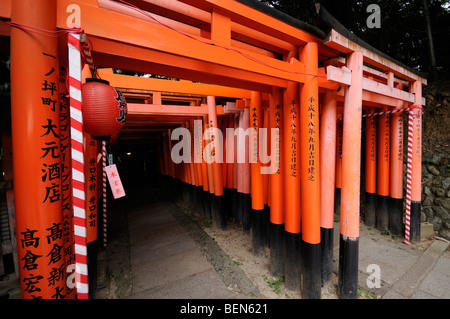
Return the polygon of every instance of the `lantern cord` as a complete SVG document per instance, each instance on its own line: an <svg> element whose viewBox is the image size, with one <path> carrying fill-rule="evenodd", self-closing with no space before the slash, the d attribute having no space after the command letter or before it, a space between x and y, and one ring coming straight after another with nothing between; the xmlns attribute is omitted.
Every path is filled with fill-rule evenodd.
<svg viewBox="0 0 450 319"><path fill-rule="evenodd" d="M74 27L66 29L54 30L49 30L35 27L10 21L2 18L0 20L6 24L10 25L10 26L18 28L25 31L36 33L41 35L55 38L71 33L77 34L81 34L84 32L82 28ZM97 67L93 63L92 56L88 59L86 55L85 50L80 50L82 54L84 59L89 65L91 72L93 78L100 78L100 77L97 71ZM93 52L93 47L92 43L89 38L86 37L87 49L89 52Z"/></svg>
<svg viewBox="0 0 450 319"><path fill-rule="evenodd" d="M22 30L37 33L45 36L52 37L57 37L70 33L80 34L83 33L83 29L82 29L78 27L74 27L66 29L54 30L48 30L31 26L10 21L3 18L0 19L0 20L6 24L10 25L10 26L18 28Z"/></svg>

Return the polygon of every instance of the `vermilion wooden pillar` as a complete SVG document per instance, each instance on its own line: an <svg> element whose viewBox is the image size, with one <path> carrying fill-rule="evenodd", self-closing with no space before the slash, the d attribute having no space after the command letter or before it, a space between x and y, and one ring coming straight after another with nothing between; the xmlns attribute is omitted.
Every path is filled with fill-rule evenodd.
<svg viewBox="0 0 450 319"><path fill-rule="evenodd" d="M410 231L410 240L414 242L420 242L421 202L421 186L422 140L422 85L420 81L415 81L412 85L411 91L415 94L415 100L414 104L415 106L410 112L411 120L409 120L408 125L412 125L412 137L411 146L407 146L412 149L408 153L407 167L411 170L411 189L409 189L407 184L407 191L411 192L411 202Z"/></svg>
<svg viewBox="0 0 450 319"><path fill-rule="evenodd" d="M338 114L337 117L336 143L336 150L335 181L336 186L335 187L335 219L338 219L340 215L340 201L341 197L342 177L342 148L343 126L343 121L342 114Z"/></svg>
<svg viewBox="0 0 450 319"><path fill-rule="evenodd" d="M264 223L264 209L263 186L263 177L261 173L261 166L259 150L259 137L260 133L259 130L262 126L263 121L262 118L261 96L260 92L252 92L250 106L250 123L249 123L251 131L250 137L251 181L251 196L252 200L251 221L251 228L253 249L252 250L254 255L262 255L264 252L264 233L263 229Z"/></svg>
<svg viewBox="0 0 450 319"><path fill-rule="evenodd" d="M377 167L377 117L373 116L367 116L365 120L366 125L365 142L366 142L365 149L365 217L364 221L366 226L374 227L376 219L376 199L377 181L376 177ZM365 111L370 114L375 112L375 108L369 108Z"/></svg>
<svg viewBox="0 0 450 319"><path fill-rule="evenodd" d="M352 72L351 79L352 83L349 87L345 89L343 123L342 166L342 182L340 216L340 235L339 258L339 276L338 287L339 297L343 299L356 299L358 287L358 261L359 239L360 195L360 173L361 139L362 102L363 53L362 52L357 51L348 55L347 60L347 66Z"/></svg>
<svg viewBox="0 0 450 319"><path fill-rule="evenodd" d="M270 140L274 142L271 146L271 151L272 161L275 161L276 172L270 175L270 189L269 193L270 199L270 227L269 231L270 241L270 271L273 276L277 277L284 274L283 242L284 236L284 200L283 196L284 192L283 174L282 173L284 168L282 165L283 162L281 158L283 138L282 137L283 105L283 97L281 88L273 88L269 108L269 116Z"/></svg>
<svg viewBox="0 0 450 319"><path fill-rule="evenodd" d="M250 230L250 222L251 200L251 172L249 156L249 148L250 138L249 134L243 134L241 142L243 148L242 152L244 153L244 162L242 166L242 190L241 211L242 215L241 219L243 228L246 231ZM242 120L241 127L243 130L243 132L248 132L249 128L250 118L250 113L248 108L244 108L243 112L241 114Z"/></svg>
<svg viewBox="0 0 450 319"><path fill-rule="evenodd" d="M212 163L213 176L214 184L214 192L215 196L213 196L212 208L212 218L217 227L224 229L226 226L226 220L223 208L223 201L224 195L223 184L222 165L221 161L222 157L222 149L219 136L221 133L218 129L218 125L216 111L215 97L209 95L207 98L209 126L210 129L214 129L217 130L213 132L211 138L213 144L214 150L214 159Z"/></svg>
<svg viewBox="0 0 450 319"><path fill-rule="evenodd" d="M377 229L384 231L388 229L389 203L389 183L390 175L389 177L390 151L390 114L384 114L378 117L378 152L377 163L378 161L377 170L377 185L378 203L376 213L376 225ZM390 108L384 108L384 111L388 111Z"/></svg>
<svg viewBox="0 0 450 319"><path fill-rule="evenodd" d="M320 216L321 220L321 256L322 278L322 286L326 285L331 281L333 258L333 246L334 212L335 178L336 139L336 111L337 107L336 96L336 91L327 91L324 95L324 99L322 104L320 136L320 165L321 173L320 178L321 194L320 198L321 206L321 212Z"/></svg>
<svg viewBox="0 0 450 319"><path fill-rule="evenodd" d="M86 230L87 234L86 238L88 257L88 273L92 274L89 278L89 291L92 298L96 289L97 257L98 243L97 239L98 219L98 202L97 191L99 184L98 185L97 157L98 153L97 148L97 142L90 134L84 133L84 164L85 186L85 192Z"/></svg>
<svg viewBox="0 0 450 319"><path fill-rule="evenodd" d="M286 168L283 170L284 178L284 195L285 247L285 283L288 289L297 291L300 287L300 267L301 221L300 190L300 144L299 137L300 125L299 118L300 116L298 83L289 83L284 95L283 104L283 133L282 137L285 142L283 144L283 166Z"/></svg>
<svg viewBox="0 0 450 319"><path fill-rule="evenodd" d="M66 296L66 290L64 254L62 201L61 192L59 107L58 102L58 51L56 38L30 31L24 31L18 27L11 27L11 109L16 226L17 244L22 298L31 298L60 299ZM11 14L12 22L21 25L52 31L56 31L56 1L32 0L18 0L12 2Z"/></svg>
<svg viewBox="0 0 450 319"><path fill-rule="evenodd" d="M391 139L390 146L391 144L390 169L390 194L389 217L389 229L392 234L397 235L401 235L403 232L403 143L404 139L403 128L403 120L404 112L399 112L391 115L391 133L390 137ZM399 109L403 107L403 101L399 101L395 109ZM397 88L401 89L403 85L399 85Z"/></svg>
<svg viewBox="0 0 450 319"><path fill-rule="evenodd" d="M303 298L316 299L321 297L321 259L320 244L321 240L320 233L320 170L319 107L318 84L316 75L318 71L318 48L317 43L310 42L305 45L300 54L300 60L305 66L305 82L300 89L300 164L302 231L302 252L301 256L302 262L302 294Z"/></svg>

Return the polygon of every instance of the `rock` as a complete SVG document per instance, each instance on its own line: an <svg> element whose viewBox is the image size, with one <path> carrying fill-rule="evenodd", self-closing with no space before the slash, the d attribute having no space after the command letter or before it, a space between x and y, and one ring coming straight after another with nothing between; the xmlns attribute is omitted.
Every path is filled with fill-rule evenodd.
<svg viewBox="0 0 450 319"><path fill-rule="evenodd" d="M445 190L449 189L450 185L450 177L448 177L442 180L442 186Z"/></svg>
<svg viewBox="0 0 450 319"><path fill-rule="evenodd" d="M423 213L427 216L428 220L431 220L434 216L434 211L432 207L430 206L426 206L428 207L423 207L422 209Z"/></svg>
<svg viewBox="0 0 450 319"><path fill-rule="evenodd" d="M424 194L428 195L428 196L432 194L431 190L429 186L425 186L424 189Z"/></svg>
<svg viewBox="0 0 450 319"><path fill-rule="evenodd" d="M450 229L450 220L445 220L447 221L443 221L442 226L445 228Z"/></svg>
<svg viewBox="0 0 450 319"><path fill-rule="evenodd" d="M440 166L439 169L440 175L445 177L450 176L449 169L445 166Z"/></svg>
<svg viewBox="0 0 450 319"><path fill-rule="evenodd" d="M435 215L439 217L444 220L450 219L450 215L446 209L441 206L434 206L433 209L435 213Z"/></svg>
<svg viewBox="0 0 450 319"><path fill-rule="evenodd" d="M445 190L443 188L437 187L439 188L433 188L433 190L432 190L435 195L439 197L444 197L445 195Z"/></svg>
<svg viewBox="0 0 450 319"><path fill-rule="evenodd" d="M444 238L448 240L450 240L450 230L446 229L442 229L439 231L439 235Z"/></svg>
<svg viewBox="0 0 450 319"><path fill-rule="evenodd" d="M426 196L422 203L423 206L429 206L433 205L433 203L434 201L432 196Z"/></svg>
<svg viewBox="0 0 450 319"><path fill-rule="evenodd" d="M425 213L423 212L421 212L421 222L426 222L427 221L427 217Z"/></svg>
<svg viewBox="0 0 450 319"><path fill-rule="evenodd" d="M450 210L450 198L446 198L441 200L442 202L442 206L448 210L449 212Z"/></svg>
<svg viewBox="0 0 450 319"><path fill-rule="evenodd" d="M442 220L442 219L437 216L435 216L432 220L433 228L436 232L437 231L441 228Z"/></svg>
<svg viewBox="0 0 450 319"><path fill-rule="evenodd" d="M429 164L427 166L428 171L432 174L436 176L439 176L440 174L439 170L433 165Z"/></svg>
<svg viewBox="0 0 450 319"><path fill-rule="evenodd" d="M447 191L446 195L449 199L450 197L450 189L449 191Z"/></svg>

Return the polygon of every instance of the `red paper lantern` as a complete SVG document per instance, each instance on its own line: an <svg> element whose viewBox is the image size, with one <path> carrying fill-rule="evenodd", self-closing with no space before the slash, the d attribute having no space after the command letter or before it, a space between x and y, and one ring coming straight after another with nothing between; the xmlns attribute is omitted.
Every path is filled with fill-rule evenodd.
<svg viewBox="0 0 450 319"><path fill-rule="evenodd" d="M83 116L83 130L98 139L102 139L109 140L112 135L116 135L118 131L122 128L126 121L127 113L127 107L125 99L120 91L110 86L108 81L99 79L89 78L82 86Z"/></svg>

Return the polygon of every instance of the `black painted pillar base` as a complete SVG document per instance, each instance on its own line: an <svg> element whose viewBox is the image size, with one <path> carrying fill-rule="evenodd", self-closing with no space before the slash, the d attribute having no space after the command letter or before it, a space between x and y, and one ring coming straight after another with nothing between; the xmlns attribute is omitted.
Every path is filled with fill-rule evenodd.
<svg viewBox="0 0 450 319"><path fill-rule="evenodd" d="M321 228L321 267L322 271L321 282L322 287L323 287L330 283L332 275L333 258L333 254L334 228Z"/></svg>
<svg viewBox="0 0 450 319"><path fill-rule="evenodd" d="M203 196L203 187L201 186L197 186L195 189L196 197L196 201L197 199L195 210L196 208L196 213L200 216L204 216L204 212L203 201L204 201Z"/></svg>
<svg viewBox="0 0 450 319"><path fill-rule="evenodd" d="M296 291L300 290L300 262L301 240L301 233L292 233L285 231L284 235L285 237L285 248L284 252L285 270L285 285L287 289L292 291Z"/></svg>
<svg viewBox="0 0 450 319"><path fill-rule="evenodd" d="M241 199L242 199L241 204L241 211L242 215L241 220L242 226L244 231L249 231L251 226L250 216L251 206L251 194L247 194L243 193Z"/></svg>
<svg viewBox="0 0 450 319"><path fill-rule="evenodd" d="M97 290L97 250L98 252L97 240L95 240L87 244L87 261L88 265L89 293L89 298L92 299L95 297L95 293Z"/></svg>
<svg viewBox="0 0 450 319"><path fill-rule="evenodd" d="M183 188L183 184L180 180L176 179L173 178L173 183L175 187L173 188L177 189L177 200L179 201L183 201L183 193L184 195Z"/></svg>
<svg viewBox="0 0 450 319"><path fill-rule="evenodd" d="M378 204L376 212L376 228L381 231L384 231L388 229L389 213L389 196L378 195Z"/></svg>
<svg viewBox="0 0 450 319"><path fill-rule="evenodd" d="M301 260L302 264L301 273L301 287L302 295L303 299L321 299L321 243L313 244L306 242L302 240L301 247Z"/></svg>
<svg viewBox="0 0 450 319"><path fill-rule="evenodd" d="M218 196L216 195L212 195L211 200L211 210L213 225L218 228L223 229L227 228L226 227L226 218L224 208L224 195Z"/></svg>
<svg viewBox="0 0 450 319"><path fill-rule="evenodd" d="M252 247L252 251L253 255L258 256L264 256L264 227L263 229L264 223L264 209L260 210L251 209L251 229Z"/></svg>
<svg viewBox="0 0 450 319"><path fill-rule="evenodd" d="M232 210L231 217L232 221L238 224L239 224L239 215L240 207L239 203L240 199L240 193L237 192L237 189L231 189L232 196L231 205L231 212Z"/></svg>
<svg viewBox="0 0 450 319"><path fill-rule="evenodd" d="M195 186L191 184L186 184L188 185L189 201L189 205L194 208L195 208L196 203L195 192Z"/></svg>
<svg viewBox="0 0 450 319"><path fill-rule="evenodd" d="M403 200L401 199L394 198L390 198L389 223L389 229L391 234L396 235L402 235L403 233Z"/></svg>
<svg viewBox="0 0 450 319"><path fill-rule="evenodd" d="M189 185L190 189L190 201L191 199L192 208L196 211L197 211L198 199L197 200L196 186L194 185Z"/></svg>
<svg viewBox="0 0 450 319"><path fill-rule="evenodd" d="M188 184L183 182L181 182L182 196L182 200L186 205L189 204L190 197L189 194Z"/></svg>
<svg viewBox="0 0 450 319"><path fill-rule="evenodd" d="M223 210L225 217L226 220L230 220L231 218L231 206L232 200L231 195L231 190L228 188L224 187L223 190L224 194L223 195Z"/></svg>
<svg viewBox="0 0 450 319"><path fill-rule="evenodd" d="M284 240L284 224L277 224L269 223L270 243L270 272L272 276L277 277L284 275L284 260L283 256Z"/></svg>
<svg viewBox="0 0 450 319"><path fill-rule="evenodd" d="M208 191L203 190L203 202L204 218L211 220L212 213L211 212L211 193Z"/></svg>
<svg viewBox="0 0 450 319"><path fill-rule="evenodd" d="M364 224L369 227L375 227L376 219L376 208L377 194L375 193L370 193L366 192L365 195L365 207L364 220Z"/></svg>
<svg viewBox="0 0 450 319"><path fill-rule="evenodd" d="M420 242L421 236L420 232L421 218L421 202L413 201L411 203L410 228L410 241L413 242Z"/></svg>
<svg viewBox="0 0 450 319"><path fill-rule="evenodd" d="M270 248L270 208L268 205L264 205L263 222L263 227L264 235L263 233L264 239L264 245L269 248Z"/></svg>
<svg viewBox="0 0 450 319"><path fill-rule="evenodd" d="M243 213L243 209L244 203L243 205L244 199L244 194L241 192L237 192L237 200L236 204L237 210L237 224L242 226Z"/></svg>
<svg viewBox="0 0 450 319"><path fill-rule="evenodd" d="M357 299L358 283L358 265L359 243L359 238L351 238L344 236L340 233L339 258L339 266L338 289L338 295L340 299Z"/></svg>

